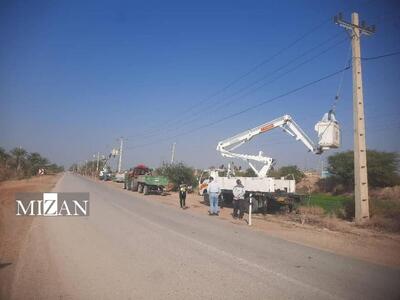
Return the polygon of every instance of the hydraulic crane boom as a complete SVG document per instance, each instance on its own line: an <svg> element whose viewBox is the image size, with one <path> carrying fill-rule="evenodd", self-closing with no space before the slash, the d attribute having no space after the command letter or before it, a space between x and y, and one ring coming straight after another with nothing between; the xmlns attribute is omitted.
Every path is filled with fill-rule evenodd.
<svg viewBox="0 0 400 300"><path fill-rule="evenodd" d="M258 135L279 127L297 140L299 140L307 147L309 151L315 154L320 154L325 150L339 147L339 127L337 122L334 117L332 112L329 113L325 115L323 120L317 123L315 128L319 134L319 142L316 146L311 139L307 135L292 118L291 116L285 115L272 121L268 122L229 138L219 142L217 146L217 151L219 151L223 157L232 158L238 158L246 161L259 177L266 177L273 163L273 159L264 155L261 150L258 155L252 155L236 153L232 151L249 141L254 137ZM250 161L256 161L264 164L265 165L258 171Z"/></svg>

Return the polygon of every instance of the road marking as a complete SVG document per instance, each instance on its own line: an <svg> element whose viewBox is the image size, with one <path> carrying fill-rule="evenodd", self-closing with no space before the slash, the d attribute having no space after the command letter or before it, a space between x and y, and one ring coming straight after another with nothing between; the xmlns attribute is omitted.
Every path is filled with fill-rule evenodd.
<svg viewBox="0 0 400 300"><path fill-rule="evenodd" d="M242 265L246 265L249 267L256 269L261 272L269 274L290 282L306 289L307 290L311 290L316 293L320 296L324 295L324 299L344 299L325 291L313 286L275 271L269 270L259 265L242 258L210 245L180 233L171 229L167 228L149 220L114 202L108 202L113 206L122 210L129 214L141 219L141 220L159 228L159 229L166 230L175 235L179 237L187 240L193 243L195 243L208 250L235 261Z"/></svg>

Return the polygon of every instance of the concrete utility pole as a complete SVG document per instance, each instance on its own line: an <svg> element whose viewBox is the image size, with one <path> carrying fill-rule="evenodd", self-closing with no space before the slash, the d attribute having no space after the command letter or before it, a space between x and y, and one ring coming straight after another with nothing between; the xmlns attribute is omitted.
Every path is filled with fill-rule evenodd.
<svg viewBox="0 0 400 300"><path fill-rule="evenodd" d="M172 145L171 161L171 165L172 164L174 163L175 153L176 144L175 141Z"/></svg>
<svg viewBox="0 0 400 300"><path fill-rule="evenodd" d="M96 169L97 175L99 170L99 165L100 155L98 151L97 156L97 162Z"/></svg>
<svg viewBox="0 0 400 300"><path fill-rule="evenodd" d="M118 169L118 173L122 172L121 171L122 164L122 160L123 144L123 139L121 136L120 141L119 156Z"/></svg>
<svg viewBox="0 0 400 300"><path fill-rule="evenodd" d="M364 108L363 93L361 61L360 39L362 34L369 35L373 34L376 31L374 26L368 27L363 20L360 26L358 13L352 13L351 23L344 21L340 12L340 14L334 17L334 22L349 31L352 39L352 51L353 105L354 135L354 158L355 192L355 219L356 223L360 224L369 219L369 207L368 184L365 135L365 127Z"/></svg>

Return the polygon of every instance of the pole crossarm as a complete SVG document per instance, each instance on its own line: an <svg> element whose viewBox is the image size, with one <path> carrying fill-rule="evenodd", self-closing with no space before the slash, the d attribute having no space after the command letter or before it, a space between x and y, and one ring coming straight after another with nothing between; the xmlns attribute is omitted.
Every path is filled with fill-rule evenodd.
<svg viewBox="0 0 400 300"><path fill-rule="evenodd" d="M367 26L365 22L363 21L362 20L361 25L348 22L344 20L343 21L342 13L337 14L339 15L334 16L334 23L348 30L354 31L355 27L356 28L359 30L360 34L370 35L374 34L376 30L375 25Z"/></svg>

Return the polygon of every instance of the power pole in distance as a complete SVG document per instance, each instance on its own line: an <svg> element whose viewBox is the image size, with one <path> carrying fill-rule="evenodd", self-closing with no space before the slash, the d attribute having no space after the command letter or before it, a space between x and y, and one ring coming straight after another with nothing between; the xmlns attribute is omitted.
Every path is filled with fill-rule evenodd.
<svg viewBox="0 0 400 300"><path fill-rule="evenodd" d="M171 161L171 164L175 163L174 162L175 154L175 150L176 144L175 141L172 145Z"/></svg>
<svg viewBox="0 0 400 300"><path fill-rule="evenodd" d="M98 174L99 168L99 162L100 158L100 154L98 151L97 156L97 160L96 171Z"/></svg>
<svg viewBox="0 0 400 300"><path fill-rule="evenodd" d="M352 68L353 90L353 109L354 131L354 168L355 190L355 219L356 223L360 224L369 219L369 207L368 184L365 135L365 127L364 106L363 93L362 76L361 59L360 40L362 34L369 35L373 34L375 31L375 26L368 27L363 20L360 26L358 13L352 13L351 23L344 21L340 12L338 15L334 17L334 22L349 31L352 39Z"/></svg>
<svg viewBox="0 0 400 300"><path fill-rule="evenodd" d="M121 171L122 164L122 160L123 144L123 139L121 136L120 141L119 157L118 168L118 173L122 172Z"/></svg>

